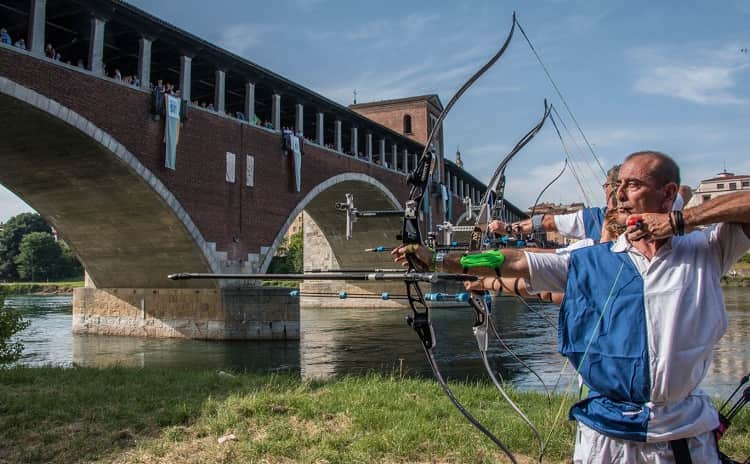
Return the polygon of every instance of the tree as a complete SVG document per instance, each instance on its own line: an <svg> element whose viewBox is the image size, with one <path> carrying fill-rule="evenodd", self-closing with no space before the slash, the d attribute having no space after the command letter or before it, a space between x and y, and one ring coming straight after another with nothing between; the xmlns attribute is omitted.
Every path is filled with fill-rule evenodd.
<svg viewBox="0 0 750 464"><path fill-rule="evenodd" d="M0 233L0 279L13 280L19 278L16 269L15 259L19 251L20 245L24 236L33 232L45 232L50 233L51 229L42 218L40 215L33 213L22 213L9 219Z"/></svg>
<svg viewBox="0 0 750 464"><path fill-rule="evenodd" d="M15 261L18 274L22 280L43 281L63 277L70 267L69 260L64 256L62 247L54 239L51 234L44 232L32 232L23 237Z"/></svg>
<svg viewBox="0 0 750 464"><path fill-rule="evenodd" d="M301 273L303 270L303 235L301 231L293 235L284 238L269 266L268 273Z"/></svg>
<svg viewBox="0 0 750 464"><path fill-rule="evenodd" d="M19 312L11 309L4 307L4 296L0 288L0 366L16 361L21 357L23 346L21 342L10 342L11 337L18 332L28 327L29 322L24 320Z"/></svg>
<svg viewBox="0 0 750 464"><path fill-rule="evenodd" d="M58 243L61 247L64 260L64 268L60 277L65 278L72 278L83 279L84 273L83 266L70 248L64 241L58 241Z"/></svg>

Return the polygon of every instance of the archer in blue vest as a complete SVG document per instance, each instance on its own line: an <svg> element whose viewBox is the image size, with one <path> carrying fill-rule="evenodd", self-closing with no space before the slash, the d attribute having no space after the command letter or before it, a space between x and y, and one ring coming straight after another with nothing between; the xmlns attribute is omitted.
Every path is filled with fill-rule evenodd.
<svg viewBox="0 0 750 464"><path fill-rule="evenodd" d="M579 424L573 461L579 463L720 462L714 432L719 424L717 411L699 385L710 367L713 347L723 335L728 324L720 278L750 247L750 192L722 195L682 212L671 210L680 183L679 168L669 156L649 150L629 155L620 168L616 192L618 220L628 226L616 241L578 249L569 254L535 253L509 249L492 251L493 267L474 267L473 272L491 277L499 270L504 276L525 277L535 291L565 291L560 311L558 349L576 369L590 393L572 407L568 416ZM468 267L473 257L452 253L441 260L443 271L457 272ZM433 253L421 247L414 252L417 259L429 264ZM403 260L404 246L394 254Z"/></svg>

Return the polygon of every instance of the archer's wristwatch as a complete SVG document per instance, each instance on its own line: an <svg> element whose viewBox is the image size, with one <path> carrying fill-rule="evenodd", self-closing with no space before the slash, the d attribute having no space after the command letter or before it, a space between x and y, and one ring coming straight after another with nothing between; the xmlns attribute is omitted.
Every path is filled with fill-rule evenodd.
<svg viewBox="0 0 750 464"><path fill-rule="evenodd" d="M438 251L435 255L435 270L438 272L443 272L444 261L446 254L446 252L442 251Z"/></svg>

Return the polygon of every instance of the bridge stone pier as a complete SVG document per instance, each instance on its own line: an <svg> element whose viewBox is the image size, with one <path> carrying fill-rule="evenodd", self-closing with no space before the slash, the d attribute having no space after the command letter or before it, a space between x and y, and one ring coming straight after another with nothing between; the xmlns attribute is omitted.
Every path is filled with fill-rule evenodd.
<svg viewBox="0 0 750 464"><path fill-rule="evenodd" d="M16 10L24 26L13 29L12 18L0 16L14 34L23 29L36 45L49 41L74 44L65 53L80 49L86 59L81 67L45 57L40 46L27 50L0 44L0 182L41 214L75 252L87 270L86 287L74 291L73 328L75 333L214 339L279 339L300 337L299 301L288 296L288 290L260 287L258 283L202 280L170 281L165 276L175 272L265 272L295 217L304 214L305 267L326 269L393 268L388 253L362 253L364 248L380 245L394 247L401 226L398 218L357 221L353 240L345 240L344 215L334 205L352 192L360 209L399 209L408 192L405 178L423 147L415 137L369 118L118 1L61 0L55 3L33 0L30 11ZM424 231L447 216L454 220L463 213L462 197L480 198L484 186L458 166L446 163L430 194L432 209L425 216ZM153 100L163 94L149 85L158 80L176 82L183 108L174 169L165 167L165 114ZM302 144L299 190L290 148L284 144L287 128L293 128ZM391 291L402 294L403 285L368 287L348 285L350 293ZM109 76L113 68L140 78L135 85ZM82 20L75 15L84 15L96 28L75 32ZM333 287L307 282L302 290L322 291ZM441 198L441 191L452 194L448 208ZM44 18L54 8L55 28ZM77 40L59 35L74 30ZM318 302L302 299L302 306Z"/></svg>

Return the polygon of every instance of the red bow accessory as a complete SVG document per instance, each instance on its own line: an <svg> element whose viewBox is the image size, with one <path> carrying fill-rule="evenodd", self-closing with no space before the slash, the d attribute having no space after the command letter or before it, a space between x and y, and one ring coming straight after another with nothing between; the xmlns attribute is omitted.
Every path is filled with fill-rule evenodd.
<svg viewBox="0 0 750 464"><path fill-rule="evenodd" d="M632 216L632 217L628 219L627 224L629 226L638 226L642 225L642 217L638 216Z"/></svg>

